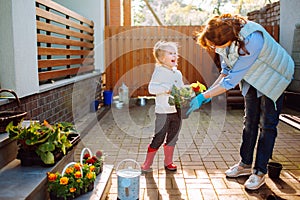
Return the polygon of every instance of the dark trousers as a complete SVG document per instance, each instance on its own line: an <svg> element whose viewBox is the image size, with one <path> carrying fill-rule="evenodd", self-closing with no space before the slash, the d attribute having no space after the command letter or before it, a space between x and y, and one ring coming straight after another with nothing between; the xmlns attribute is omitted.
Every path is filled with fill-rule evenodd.
<svg viewBox="0 0 300 200"><path fill-rule="evenodd" d="M258 98L257 97L257 91L254 87L250 87L248 92L245 97L245 108L244 125L242 139L242 143L240 149L240 153L243 163L251 165L253 160L254 149L257 141L256 161L255 162L254 169L266 174L267 172L267 164L272 155L273 150L277 133L277 126L279 122L279 116L282 108L283 100L283 96L282 94L276 102L276 109L273 101L264 95ZM260 129L260 134L257 143L258 131Z"/></svg>
<svg viewBox="0 0 300 200"><path fill-rule="evenodd" d="M182 121L180 117L179 117L177 113L167 114L160 114L156 113L155 126L155 133L150 144L151 149L152 148L157 149L164 143L165 140L165 144L169 146L175 146L176 142L177 142L179 133L181 126Z"/></svg>

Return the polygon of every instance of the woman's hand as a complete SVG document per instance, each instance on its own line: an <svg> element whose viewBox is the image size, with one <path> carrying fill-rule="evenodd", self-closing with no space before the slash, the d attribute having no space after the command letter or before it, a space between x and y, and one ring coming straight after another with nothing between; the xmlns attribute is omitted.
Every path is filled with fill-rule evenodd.
<svg viewBox="0 0 300 200"><path fill-rule="evenodd" d="M190 107L186 114L187 115L188 115L192 112L198 109L202 106L202 104L209 102L209 100L210 98L207 99L207 97L206 99L202 93L198 95L194 98L192 100L190 104Z"/></svg>

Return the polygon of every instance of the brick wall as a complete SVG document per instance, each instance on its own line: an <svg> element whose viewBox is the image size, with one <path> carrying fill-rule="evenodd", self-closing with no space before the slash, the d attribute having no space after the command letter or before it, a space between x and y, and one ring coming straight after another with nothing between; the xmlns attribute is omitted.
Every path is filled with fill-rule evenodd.
<svg viewBox="0 0 300 200"><path fill-rule="evenodd" d="M249 20L254 21L262 25L280 25L280 1L269 4L259 10L253 11L248 13L247 15Z"/></svg>
<svg viewBox="0 0 300 200"><path fill-rule="evenodd" d="M101 89L99 84L100 76L97 76L92 78L81 81L64 86L45 92L33 95L26 97L20 99L22 107L18 108L16 101L12 100L10 103L0 106L0 111L18 110L25 111L28 113L26 117L27 120L39 120L41 121L46 120L51 123L55 123L60 121L73 122L87 114L90 110L90 105L92 100L96 99L100 99Z"/></svg>

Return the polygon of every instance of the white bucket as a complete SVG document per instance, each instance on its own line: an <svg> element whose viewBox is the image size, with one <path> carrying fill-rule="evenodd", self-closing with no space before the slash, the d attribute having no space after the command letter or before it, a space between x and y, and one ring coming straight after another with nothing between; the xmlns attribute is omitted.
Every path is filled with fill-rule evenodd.
<svg viewBox="0 0 300 200"><path fill-rule="evenodd" d="M119 163L116 169L117 178L118 186L118 200L137 200L139 199L140 181L141 169L139 163L138 164L135 160L129 159L125 159ZM119 169L121 165L122 164L127 168L121 169ZM130 164L129 165L125 162L130 162ZM132 167L132 164L134 164L134 167ZM135 168L138 167L138 169Z"/></svg>

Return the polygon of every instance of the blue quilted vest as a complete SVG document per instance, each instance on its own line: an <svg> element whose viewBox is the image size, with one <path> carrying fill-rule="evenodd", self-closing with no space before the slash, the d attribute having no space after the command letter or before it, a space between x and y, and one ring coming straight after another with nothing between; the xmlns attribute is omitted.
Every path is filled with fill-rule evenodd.
<svg viewBox="0 0 300 200"><path fill-rule="evenodd" d="M294 62L291 57L284 48L280 46L268 32L260 25L252 21L248 21L245 25L240 31L239 35L242 39L245 38L252 33L256 31L260 31L263 35L264 39L264 43L261 51L257 59L253 64L243 78L247 82L263 94L268 97L275 102L280 96L290 83L293 77L294 71ZM215 52L222 56L228 67L233 67L239 56L237 52L237 47L232 43L229 49L229 54L226 53L225 49L221 49L217 48Z"/></svg>

